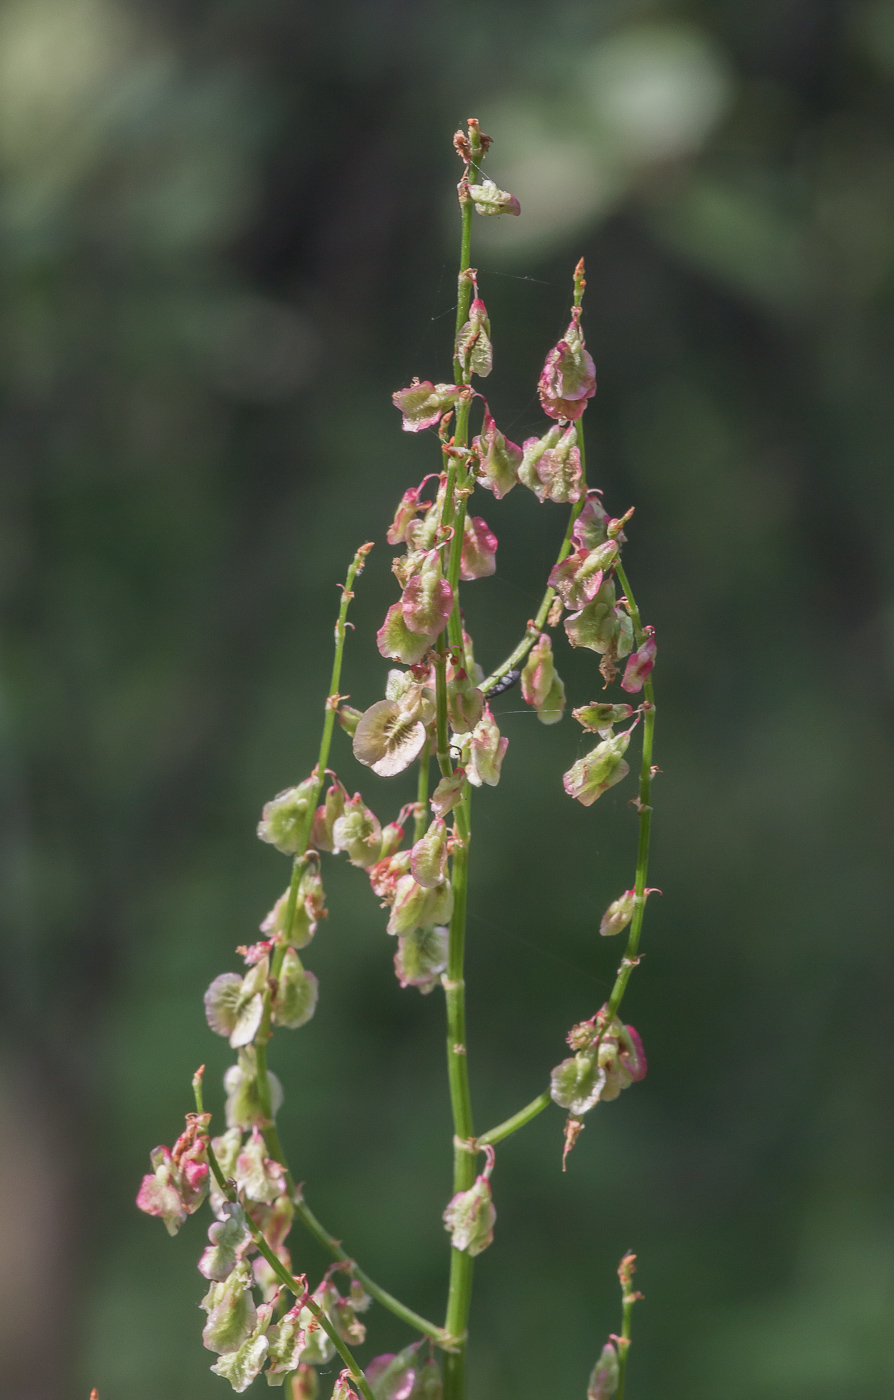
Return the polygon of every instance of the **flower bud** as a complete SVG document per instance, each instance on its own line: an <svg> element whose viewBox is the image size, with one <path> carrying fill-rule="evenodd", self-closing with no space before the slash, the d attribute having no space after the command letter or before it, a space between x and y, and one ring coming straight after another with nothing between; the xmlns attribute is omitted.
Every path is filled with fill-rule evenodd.
<svg viewBox="0 0 894 1400"><path fill-rule="evenodd" d="M257 1323L257 1313L251 1293L253 1278L249 1264L242 1259L223 1282L213 1282L200 1305L208 1315L203 1334L203 1343L207 1349L220 1353L236 1352L251 1335Z"/></svg>
<svg viewBox="0 0 894 1400"><path fill-rule="evenodd" d="M360 1400L351 1383L351 1376L349 1370L346 1368L340 1372L332 1392L331 1400Z"/></svg>
<svg viewBox="0 0 894 1400"><path fill-rule="evenodd" d="M476 296L470 306L468 319L459 331L456 342L456 356L467 376L473 373L483 378L490 374L493 366L493 352L490 337L490 323L484 302Z"/></svg>
<svg viewBox="0 0 894 1400"><path fill-rule="evenodd" d="M495 555L498 545L497 539L483 518L465 515L464 530L460 569L460 578L465 581L469 581L494 574L496 569Z"/></svg>
<svg viewBox="0 0 894 1400"><path fill-rule="evenodd" d="M290 888L284 892L260 925L260 931L277 943L287 942L297 948L304 948L314 936L320 920L326 916L325 897L318 864L314 861L309 860L300 877L291 924L287 929L290 898Z"/></svg>
<svg viewBox="0 0 894 1400"><path fill-rule="evenodd" d="M479 1174L473 1187L467 1191L457 1193L450 1201L443 1214L445 1228L450 1232L452 1246L475 1257L492 1243L496 1212L492 1201L490 1183L486 1176Z"/></svg>
<svg viewBox="0 0 894 1400"><path fill-rule="evenodd" d="M623 779L629 772L629 766L622 757L630 742L631 731L628 730L603 741L593 750L577 762L563 776L563 785L566 793L586 806L592 805L602 793Z"/></svg>
<svg viewBox="0 0 894 1400"><path fill-rule="evenodd" d="M633 915L635 904L635 891L630 889L611 903L605 911L600 924L600 934L604 936L611 936L621 933L629 924Z"/></svg>
<svg viewBox="0 0 894 1400"><path fill-rule="evenodd" d="M436 816L442 817L459 804L462 800L466 779L465 769L459 766L451 776L441 778L430 800L430 804Z"/></svg>
<svg viewBox="0 0 894 1400"><path fill-rule="evenodd" d="M479 462L477 481L493 493L498 500L507 494L518 481L518 469L522 461L522 449L503 435L498 429L490 412L486 408L481 434L473 439L472 447L477 451Z"/></svg>
<svg viewBox="0 0 894 1400"><path fill-rule="evenodd" d="M508 213L517 216L521 213L518 199L507 192L500 190L493 181L484 178L483 183L469 186L469 193L473 199L476 211L481 215L492 216Z"/></svg>
<svg viewBox="0 0 894 1400"><path fill-rule="evenodd" d="M336 716L340 726L352 739L356 729L357 724L361 718L362 712L354 707L344 704L337 709Z"/></svg>
<svg viewBox="0 0 894 1400"><path fill-rule="evenodd" d="M318 1375L314 1367L302 1362L292 1376L291 1381L291 1388L292 1400L317 1400L319 1385ZM275 1381L268 1380L268 1384L275 1384Z"/></svg>
<svg viewBox="0 0 894 1400"><path fill-rule="evenodd" d="M572 646L582 647L615 657L624 657L632 650L633 635L631 619L623 607L616 605L615 583L612 577L604 578L594 599L578 611L567 617L564 622L565 631Z"/></svg>
<svg viewBox="0 0 894 1400"><path fill-rule="evenodd" d="M360 868L367 869L379 860L381 852L382 835L380 823L370 809L366 807L358 792L346 804L343 816L336 821L333 828L333 839L337 851L346 851L351 863Z"/></svg>
<svg viewBox="0 0 894 1400"><path fill-rule="evenodd" d="M438 550L432 549L426 555L420 571L409 580L404 591L401 606L405 623L412 633L429 636L436 635L445 626L454 606L453 590L448 580L444 578L441 556Z"/></svg>
<svg viewBox="0 0 894 1400"><path fill-rule="evenodd" d="M535 708L540 722L549 725L558 722L562 717L565 706L565 688L554 667L551 640L547 633L541 633L530 653L521 675L522 694L525 702Z"/></svg>
<svg viewBox="0 0 894 1400"><path fill-rule="evenodd" d="M238 1063L229 1067L224 1076L224 1087L227 1095L226 1106L226 1117L229 1128L250 1128L256 1124L262 1125L266 1122L260 1105L256 1058L253 1046L239 1050ZM283 1100L283 1091L279 1080L272 1071L268 1071L269 1092L272 1112L275 1116Z"/></svg>
<svg viewBox="0 0 894 1400"><path fill-rule="evenodd" d="M408 874L399 879L396 886L392 910L387 927L388 934L407 934L422 924L427 892L423 887L416 882L412 875Z"/></svg>
<svg viewBox="0 0 894 1400"><path fill-rule="evenodd" d="M295 1210L293 1202L287 1194L281 1194L273 1202L266 1205L253 1204L251 1210L252 1217L261 1230L270 1247L278 1253L289 1253L283 1247L292 1227Z"/></svg>
<svg viewBox="0 0 894 1400"><path fill-rule="evenodd" d="M630 693L639 692L653 667L657 648L653 628L645 627L645 639L638 649L629 656L620 687Z"/></svg>
<svg viewBox="0 0 894 1400"><path fill-rule="evenodd" d="M474 685L464 670L460 668L447 686L447 709L449 722L454 734L464 734L470 732L480 721L483 715L485 699L482 691Z"/></svg>
<svg viewBox="0 0 894 1400"><path fill-rule="evenodd" d="M547 355L538 386L538 392L544 412L556 420L577 420L585 410L587 402L597 391L593 360L585 348L584 338L580 328L580 309L576 306L564 337Z"/></svg>
<svg viewBox="0 0 894 1400"><path fill-rule="evenodd" d="M276 992L272 1000L272 1018L275 1024L292 1029L300 1028L310 1020L315 1012L319 989L317 977L312 972L305 970L296 952L289 946L284 955Z"/></svg>
<svg viewBox="0 0 894 1400"><path fill-rule="evenodd" d="M578 707L572 711L572 715L588 732L598 732L605 737L609 736L612 725L632 717L633 711L629 704L618 704L594 702L587 706Z"/></svg>
<svg viewBox="0 0 894 1400"><path fill-rule="evenodd" d="M392 910L387 927L387 933L399 935L408 934L417 928L430 926L448 921L452 912L453 900L452 887L445 881L428 890L418 884L411 875L406 875L397 882Z"/></svg>
<svg viewBox="0 0 894 1400"><path fill-rule="evenodd" d="M365 1376L376 1400L407 1400L415 1393L418 1370L417 1354L422 1343L418 1342L412 1344L397 1354L387 1353L373 1358L366 1369Z"/></svg>
<svg viewBox="0 0 894 1400"><path fill-rule="evenodd" d="M363 1344L366 1338L366 1326L358 1319L350 1298L338 1297L331 1310L330 1315L338 1333L342 1340L351 1346L359 1346Z"/></svg>
<svg viewBox="0 0 894 1400"><path fill-rule="evenodd" d="M433 384L429 381L414 379L409 387L395 392L391 399L403 416L402 426L404 431L417 432L436 425L444 413L455 405L461 392L461 386L445 384Z"/></svg>
<svg viewBox="0 0 894 1400"><path fill-rule="evenodd" d="M417 883L427 889L433 888L444 880L446 867L447 855L446 824L442 818L436 818L431 823L426 833L412 846L411 859L411 873Z"/></svg>
<svg viewBox="0 0 894 1400"><path fill-rule="evenodd" d="M314 848L318 851L332 852L334 848L332 834L334 822L343 814L347 793L340 781L336 779L328 788L323 804L316 809L313 822L311 841ZM359 720L360 714L358 710L357 715Z"/></svg>
<svg viewBox="0 0 894 1400"><path fill-rule="evenodd" d="M236 1351L226 1351L210 1369L214 1373L227 1379L235 1392L240 1393L247 1389L260 1373L267 1358L269 1343L266 1333L271 1321L273 1310L273 1304L262 1304L257 1311L257 1321L252 1333Z"/></svg>
<svg viewBox="0 0 894 1400"><path fill-rule="evenodd" d="M577 441L577 428L572 423L554 446L548 447L540 456L536 466L536 480L532 486L541 502L546 499L558 503L574 503L580 499L582 475L580 451Z"/></svg>
<svg viewBox="0 0 894 1400"><path fill-rule="evenodd" d="M485 704L484 715L463 746L464 764L468 781L478 788L484 784L496 786L499 781L501 765L508 745L508 739L502 737L488 706Z"/></svg>
<svg viewBox="0 0 894 1400"><path fill-rule="evenodd" d="M620 1379L618 1356L614 1346L611 1342L607 1342L590 1376L587 1392L587 1400L611 1400L617 1391Z"/></svg>
<svg viewBox="0 0 894 1400"><path fill-rule="evenodd" d="M401 879L409 873L411 855L410 851L400 851L389 857L384 858L369 868L368 873L371 887L375 895L387 906L392 905L396 896L397 886Z"/></svg>
<svg viewBox="0 0 894 1400"><path fill-rule="evenodd" d="M223 1282L253 1245L253 1238L242 1207L237 1203L225 1201L221 1209L223 1219L213 1222L208 1231L209 1245L202 1254L198 1264L199 1272L210 1281Z"/></svg>
<svg viewBox="0 0 894 1400"><path fill-rule="evenodd" d="M429 509L430 502L420 502L419 497L425 485L430 478L426 477L418 487L412 487L405 491L397 508L393 522L387 533L387 542L392 545L406 542L408 528L415 520L420 511Z"/></svg>
<svg viewBox="0 0 894 1400"><path fill-rule="evenodd" d="M300 1314L300 1322L307 1332L308 1339L302 1355L305 1362L314 1365L327 1365L336 1354L336 1347L322 1327L320 1327L309 1308L303 1307ZM332 1311L338 1299L338 1292L331 1283L323 1283L311 1296L319 1308L331 1319Z"/></svg>
<svg viewBox="0 0 894 1400"><path fill-rule="evenodd" d="M554 1101L575 1115L583 1114L593 1107L600 1097L605 1084L605 1070L599 1065L596 1053L591 1049L586 1049L567 1059L552 1070L551 1077L551 1096Z"/></svg>
<svg viewBox="0 0 894 1400"><path fill-rule="evenodd" d="M399 937L397 952L394 959L395 969L401 987L416 986L424 995L432 990L447 967L448 953L448 930L444 927L429 927L416 929Z"/></svg>
<svg viewBox="0 0 894 1400"><path fill-rule="evenodd" d="M206 1018L211 1029L218 1034L228 1036L231 1046L235 1048L249 1044L255 1037L263 1015L264 996L270 961L265 957L243 977L230 973L221 974L211 983L204 996Z"/></svg>
<svg viewBox="0 0 894 1400"><path fill-rule="evenodd" d="M308 1339L307 1328L301 1323L302 1305L296 1304L269 1330L269 1365L266 1375L267 1385L280 1386L290 1372L298 1372L292 1384L293 1395L297 1395L295 1381L300 1380L305 1388L301 1390L302 1400L314 1400L317 1388L316 1372L300 1359Z"/></svg>
<svg viewBox="0 0 894 1400"><path fill-rule="evenodd" d="M356 758L381 776L394 776L408 767L420 753L426 739L425 725L406 712L398 702L386 699L375 703L363 715L357 726L353 741L353 751Z"/></svg>
<svg viewBox="0 0 894 1400"><path fill-rule="evenodd" d="M402 602L393 603L389 608L384 623L376 634L378 650L383 657L397 659L408 665L415 665L420 661L432 644L439 628L430 634L420 634L410 629L405 621Z"/></svg>
<svg viewBox="0 0 894 1400"><path fill-rule="evenodd" d="M549 577L549 585L559 593L567 607L572 610L581 609L596 598L602 584L604 573L608 572L617 559L619 551L616 541L608 542L590 551L579 549L553 568Z"/></svg>
<svg viewBox="0 0 894 1400"><path fill-rule="evenodd" d="M382 844L379 864L383 860L391 858L398 850L404 837L404 827L398 822L392 822L385 825L382 829Z"/></svg>
<svg viewBox="0 0 894 1400"><path fill-rule="evenodd" d="M601 492L595 489L587 491L586 501L577 517L572 532L571 541L575 550L594 550L607 540L607 515L600 500ZM618 539L621 543L625 542L624 535L619 535Z"/></svg>
<svg viewBox="0 0 894 1400"><path fill-rule="evenodd" d="M538 499L543 500L543 486L537 471L538 465L545 452L555 447L562 434L562 428L558 425L550 429L542 438L531 437L525 440L522 447L522 459L518 466L517 473L518 480L538 495Z"/></svg>
<svg viewBox="0 0 894 1400"><path fill-rule="evenodd" d="M313 815L311 805L317 777L313 774L299 785L283 791L264 806L257 833L261 840L273 845L276 849L285 854L298 854L304 851Z"/></svg>
<svg viewBox="0 0 894 1400"><path fill-rule="evenodd" d="M210 1114L188 1114L186 1120L187 1127L170 1150L164 1145L155 1148L149 1155L153 1172L144 1176L136 1200L139 1209L163 1220L169 1235L175 1236L188 1215L197 1211L208 1190L207 1130Z"/></svg>

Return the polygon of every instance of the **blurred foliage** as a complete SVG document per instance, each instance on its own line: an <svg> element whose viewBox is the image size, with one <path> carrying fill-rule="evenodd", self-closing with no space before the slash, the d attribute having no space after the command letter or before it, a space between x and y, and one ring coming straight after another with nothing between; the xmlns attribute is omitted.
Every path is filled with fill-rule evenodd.
<svg viewBox="0 0 894 1400"><path fill-rule="evenodd" d="M472 1397L577 1396L618 1310L613 1267L632 1245L647 1301L636 1313L629 1395L677 1400L884 1400L894 1383L890 849L894 307L894 3L794 0L711 3L339 0L319 8L296 0L5 0L0 9L0 371L4 392L0 513L3 994L0 1337L4 1397L41 1400L81 1393L172 1400L228 1394L200 1344L199 1220L172 1242L131 1204L150 1146L175 1137L198 1062L213 1087L229 1058L203 1025L200 992L253 931L287 878L284 861L252 839L260 804L312 765L340 576L360 539L380 540L358 593L344 688L363 706L380 696L385 669L371 638L394 591L383 534L400 491L437 465L432 442L403 437L388 396L412 374L443 377L448 365L456 239L451 132L472 111L495 139L490 173L522 199L522 219L478 224L477 260L498 354L488 393L498 421L516 441L540 422L533 390L543 353L564 324L574 260L588 259L587 330L601 385L587 418L592 476L615 512L637 505L627 557L639 600L660 638L657 815L645 961L626 1003L651 1058L647 1081L594 1115L562 1177L560 1114L550 1111L497 1153L497 1243L478 1266ZM443 1306L449 1132L439 1001L398 990L383 920L358 872L329 864L330 921L307 954L323 988L316 1019L272 1050L287 1093L282 1129L313 1208L382 1283L433 1315ZM470 1048L477 1121L483 1129L537 1093L572 1021L596 1010L617 955L595 935L601 910L630 880L636 835L624 785L589 812L571 808L558 779L581 745L570 723L544 731L511 691L497 705L511 745L500 788L477 797L470 960ZM466 590L480 660L496 663L523 629L563 528L562 512L517 494L482 509L500 537L499 574ZM410 794L358 770L343 739L334 762L385 819ZM596 694L594 659L558 649L573 704ZM364 1356L405 1343L404 1329L377 1309ZM295 1265L316 1273L324 1261L295 1234Z"/></svg>

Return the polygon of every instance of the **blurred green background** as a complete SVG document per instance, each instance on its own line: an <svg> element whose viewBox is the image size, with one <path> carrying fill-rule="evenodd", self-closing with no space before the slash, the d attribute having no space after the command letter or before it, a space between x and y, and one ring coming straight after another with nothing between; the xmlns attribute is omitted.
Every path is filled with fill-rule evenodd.
<svg viewBox="0 0 894 1400"><path fill-rule="evenodd" d="M489 173L522 200L522 219L477 221L475 259L494 328L496 367L486 389L498 422L516 442L543 423L533 392L544 352L564 327L575 259L589 265L585 326L601 384L587 417L591 477L615 514L636 505L626 559L638 597L659 638L655 845L644 959L625 1004L651 1059L646 1082L592 1114L565 1176L559 1172L562 1116L555 1108L498 1150L496 1242L477 1268L472 1400L583 1395L590 1366L619 1315L614 1267L627 1247L641 1259L629 1400L882 1400L894 1393L894 1258L890 896L894 379L894 3L770 0L706 3L304 0L4 0L0 8L2 499L0 508L3 1001L0 1043L0 1392L11 1400L61 1400L98 1386L101 1400L197 1400L230 1394L200 1343L202 1216L172 1241L132 1203L151 1146L175 1138L200 1061L218 1112L228 1049L205 1028L200 994L255 929L287 878L285 860L253 838L261 802L310 769L328 671L337 582L361 539L379 540L357 594L343 687L361 707L380 697L386 670L371 637L395 591L383 534L402 489L439 465L432 437L403 435L389 395L411 378L449 375L457 229L452 131L471 112L495 139ZM379 1281L432 1316L443 1309L450 1137L439 1000L397 988L383 919L359 871L328 863L329 920L306 955L322 986L317 1018L271 1051L287 1092L281 1130L311 1204ZM477 1122L482 1130L538 1093L571 1025L603 1000L618 952L595 932L603 907L631 881L636 828L629 781L586 812L563 797L559 776L582 748L573 723L544 730L512 691L494 705L511 743L501 786L476 798L469 1035ZM521 635L564 527L564 512L521 492L479 506L500 539L498 576L465 589L480 661L494 665ZM333 763L386 820L410 793L360 770L339 734ZM574 705L597 695L596 658L558 644L558 661ZM411 1339L377 1308L364 1358ZM295 1227L294 1263L316 1275L325 1261Z"/></svg>

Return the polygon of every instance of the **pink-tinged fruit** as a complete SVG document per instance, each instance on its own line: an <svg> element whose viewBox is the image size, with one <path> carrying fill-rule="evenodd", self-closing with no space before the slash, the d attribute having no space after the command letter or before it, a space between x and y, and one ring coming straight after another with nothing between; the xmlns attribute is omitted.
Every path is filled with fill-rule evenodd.
<svg viewBox="0 0 894 1400"><path fill-rule="evenodd" d="M392 400L403 416L402 426L404 431L417 432L436 425L447 410L453 408L462 390L461 386L428 382L414 379L409 387L393 393Z"/></svg>
<svg viewBox="0 0 894 1400"><path fill-rule="evenodd" d="M485 216L494 216L507 213L517 216L521 213L519 200L507 192L499 189L493 181L485 179L482 183L468 187L477 212Z"/></svg>
<svg viewBox="0 0 894 1400"><path fill-rule="evenodd" d="M464 582L493 575L496 569L496 553L498 542L496 537L483 518L466 516L465 520L460 568L460 577Z"/></svg>
<svg viewBox="0 0 894 1400"><path fill-rule="evenodd" d="M563 775L563 785L567 794L585 806L590 806L608 789L623 779L629 772L629 766L622 758L629 744L632 731L628 730L603 741L576 763Z"/></svg>
<svg viewBox="0 0 894 1400"><path fill-rule="evenodd" d="M498 500L507 494L518 482L518 470L522 462L522 448L509 440L498 430L490 411L486 408L481 433L473 439L472 448L478 452L479 464L477 482L493 493Z"/></svg>
<svg viewBox="0 0 894 1400"><path fill-rule="evenodd" d="M620 1375L618 1355L614 1345L609 1341L605 1345L599 1358L590 1376L587 1392L587 1400L609 1400L616 1394L620 1381Z"/></svg>
<svg viewBox="0 0 894 1400"><path fill-rule="evenodd" d="M421 568L407 583L401 602L401 609L405 623L412 633L428 637L436 635L445 626L453 608L453 591L448 580L443 577L443 567L439 551L434 549L427 553Z"/></svg>
<svg viewBox="0 0 894 1400"><path fill-rule="evenodd" d="M467 779L473 786L480 787L485 784L493 786L498 785L502 762L508 747L508 739L500 736L500 731L491 713L489 706L485 705L483 717L463 744L463 758Z"/></svg>
<svg viewBox="0 0 894 1400"><path fill-rule="evenodd" d="M580 328L580 309L576 307L564 336L547 355L538 386L538 392L544 412L549 416L560 421L577 420L585 410L587 402L596 392L595 368L591 357L585 348L584 338Z"/></svg>
<svg viewBox="0 0 894 1400"><path fill-rule="evenodd" d="M548 634L542 632L529 655L521 676L522 695L526 703L535 708L539 720L546 725L557 723L562 717L565 706L565 691L563 683L555 670L551 642Z"/></svg>
<svg viewBox="0 0 894 1400"><path fill-rule="evenodd" d="M636 651L631 654L627 662L621 684L622 689L630 693L635 693L642 689L653 668L657 648L653 628L648 626L644 629L645 639Z"/></svg>
<svg viewBox="0 0 894 1400"><path fill-rule="evenodd" d="M490 1184L486 1175L479 1175L474 1184L469 1190L455 1194L445 1209L443 1216L445 1227L451 1235L452 1246L475 1257L493 1242L493 1230L496 1214L492 1199Z"/></svg>

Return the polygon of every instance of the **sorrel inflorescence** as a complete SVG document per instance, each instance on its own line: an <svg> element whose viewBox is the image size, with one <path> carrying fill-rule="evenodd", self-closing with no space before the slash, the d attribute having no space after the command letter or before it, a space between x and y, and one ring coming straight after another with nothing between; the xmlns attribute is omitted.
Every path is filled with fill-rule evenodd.
<svg viewBox="0 0 894 1400"><path fill-rule="evenodd" d="M519 202L481 173L490 140L473 120L453 140L464 169L458 188L462 232L454 354L450 382L415 381L392 396L408 432L423 433L435 469L403 494L387 536L399 593L375 638L381 656L391 661L383 697L360 713L339 692L347 613L371 543L358 548L343 585L318 762L309 776L265 805L257 835L291 859L291 882L260 924L261 939L238 949L247 970L216 976L204 996L208 1025L238 1052L224 1078L226 1130L213 1138L199 1070L193 1080L195 1107L173 1148L156 1147L136 1203L175 1234L207 1198L213 1218L197 1268L208 1283L202 1341L218 1357L211 1369L241 1392L263 1372L269 1385L291 1387L291 1400L314 1400L320 1368L343 1362L332 1394L342 1400L463 1400L473 1261L494 1240L494 1147L554 1102L566 1110L562 1167L589 1111L645 1075L646 1063L638 1033L618 1015L638 953L645 904L651 809L654 631L643 624L620 558L629 512L612 518L586 479L583 415L597 386L581 323L585 278L582 260L574 271L569 325L546 358L537 388L547 430L516 445L498 428L477 383L492 372L491 326L469 256L473 216L520 215ZM568 796L587 807L630 772L624 756L639 725L642 742L637 808L639 835L634 884L610 902L599 927L604 936L628 934L609 1001L567 1034L571 1054L552 1070L549 1086L510 1119L477 1136L473 1124L465 1019L464 951L473 790L498 784L507 747L488 701L520 680L523 699L547 726L564 718L566 691L555 667L551 634L561 622L570 645L598 653L603 695L618 683L624 698L600 698L572 710L572 717L598 741L562 777ZM454 1194L442 1213L451 1251L444 1325L432 1323L377 1284L313 1215L287 1164L276 1126L283 1090L267 1062L274 1029L298 1029L314 1015L319 985L300 957L326 914L321 855L342 855L366 873L392 945L399 984L428 993L440 984L445 996L448 1082L453 1118ZM497 539L485 519L471 512L472 496L485 491L498 501L520 483L545 503L568 507L567 529L537 613L510 655L486 677L476 662L460 604L460 587L495 572ZM417 798L386 825L328 767L336 720L352 739L354 758L382 776L418 767ZM634 1255L621 1260L622 1328L605 1345L589 1379L588 1400L623 1395L632 1309ZM361 1315L375 1301L397 1315L417 1336L402 1352L375 1357L363 1368L354 1354L367 1335ZM296 1218L334 1258L316 1287L294 1271L288 1239Z"/></svg>

